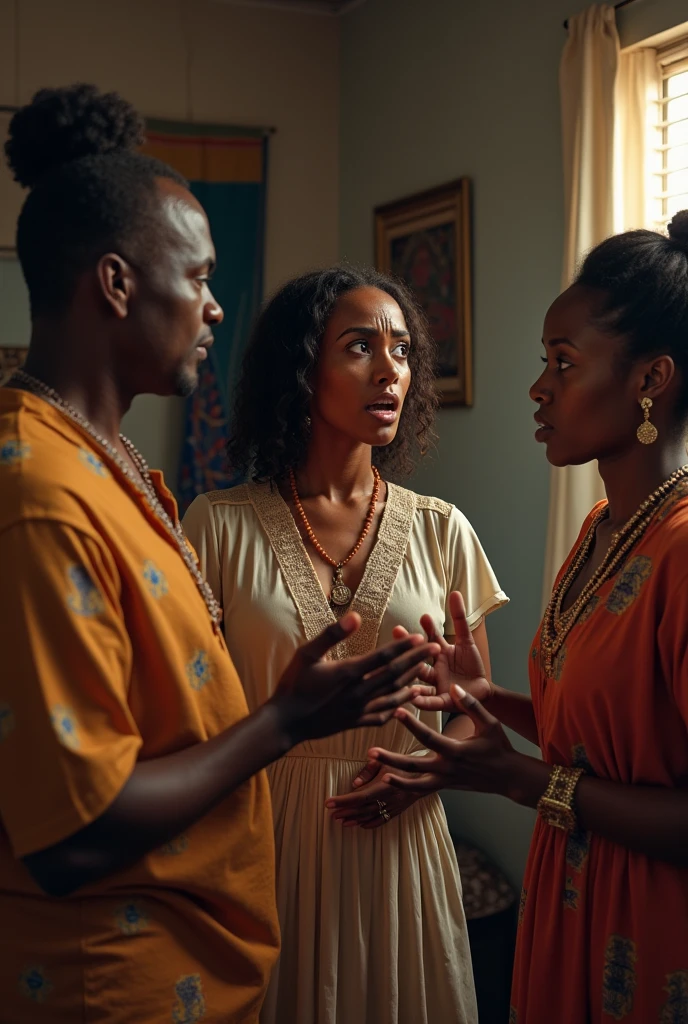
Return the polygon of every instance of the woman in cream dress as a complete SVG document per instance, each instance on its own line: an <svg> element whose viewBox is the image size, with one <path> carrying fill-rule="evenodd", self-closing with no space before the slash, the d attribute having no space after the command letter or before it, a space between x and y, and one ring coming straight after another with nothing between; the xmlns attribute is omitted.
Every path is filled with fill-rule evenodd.
<svg viewBox="0 0 688 1024"><path fill-rule="evenodd" d="M362 654L390 640L395 625L417 630L421 615L429 613L443 632L452 633L449 593L461 591L480 651L488 658L484 616L506 601L470 523L454 506L381 480L373 509L374 464L382 473L408 470L414 450L428 443L434 409L431 342L421 315L403 286L371 270L334 269L307 275L287 285L262 312L246 356L230 449L233 464L246 470L250 483L196 498L183 525L223 610L226 641L253 710L267 700L296 647L320 632L344 607L361 614L363 627L334 653L339 657ZM371 745L424 754L395 719L381 727L359 730L295 748L269 770L275 822L278 903L283 947L260 1019L269 1024L477 1024L477 1013L458 868L439 796L417 799L383 784L366 767ZM349 587L351 598L344 606L333 603L336 583ZM457 718L446 727L453 735L466 735L466 722ZM354 549L335 580L329 558L340 563ZM423 715L440 729L440 717ZM331 809L325 801L345 797Z"/></svg>

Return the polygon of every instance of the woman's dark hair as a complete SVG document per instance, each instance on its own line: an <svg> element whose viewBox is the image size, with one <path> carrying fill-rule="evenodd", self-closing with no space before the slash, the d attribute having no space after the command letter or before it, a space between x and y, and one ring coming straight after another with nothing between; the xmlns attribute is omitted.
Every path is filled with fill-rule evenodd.
<svg viewBox="0 0 688 1024"><path fill-rule="evenodd" d="M670 355L681 375L682 387L675 413L682 419L688 411L688 210L676 214L668 227L668 236L648 230L635 230L610 237L590 252L584 261L575 283L600 290L602 304L595 320L603 329L626 338L625 359L627 363L660 354Z"/></svg>
<svg viewBox="0 0 688 1024"><path fill-rule="evenodd" d="M373 459L380 470L397 477L411 473L418 455L424 454L435 438L432 428L437 401L434 380L436 352L424 314L404 283L370 268L339 266L306 274L283 286L263 309L256 322L244 359L237 391L228 451L231 468L256 480L280 479L289 467L303 464L309 441L308 418L321 342L334 307L340 296L360 287L374 287L387 293L400 305L411 339L409 358L411 380L396 437L388 446L374 448Z"/></svg>
<svg viewBox="0 0 688 1024"><path fill-rule="evenodd" d="M155 178L166 177L185 185L184 179L167 165L136 152L144 140L143 121L133 107L117 93L100 94L93 85L78 84L67 88L39 90L30 103L13 115L4 152L15 179L30 191L20 214L17 227L17 251L29 292L32 315L61 312L69 303L78 276L111 249L142 263L155 254Z"/></svg>

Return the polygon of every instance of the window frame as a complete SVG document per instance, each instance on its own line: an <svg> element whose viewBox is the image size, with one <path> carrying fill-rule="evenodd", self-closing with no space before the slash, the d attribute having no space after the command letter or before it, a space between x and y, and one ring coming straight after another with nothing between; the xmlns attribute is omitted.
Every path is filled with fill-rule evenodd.
<svg viewBox="0 0 688 1024"><path fill-rule="evenodd" d="M669 121L667 114L667 105L670 100L688 96L688 90L675 97L668 95L667 83L674 76L688 71L688 35L657 51L657 63L659 78L659 97L657 101L656 138L653 148L653 155L659 158L653 170L653 182L659 182L659 189L653 187L652 204L654 225L656 229L664 232L673 215L667 212L670 200L678 196L688 195L688 187L677 192L673 192L669 189L667 179L669 174L681 170L688 170L688 162L677 167L669 167L668 154L673 147L688 145L688 136L685 141L672 144L668 143L668 132L671 125L688 120L688 116ZM684 206L688 207L688 200Z"/></svg>

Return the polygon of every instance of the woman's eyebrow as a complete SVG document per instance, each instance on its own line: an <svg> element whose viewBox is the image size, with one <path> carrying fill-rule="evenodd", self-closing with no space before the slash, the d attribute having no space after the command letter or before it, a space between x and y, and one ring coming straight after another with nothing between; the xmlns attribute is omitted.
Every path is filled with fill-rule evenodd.
<svg viewBox="0 0 688 1024"><path fill-rule="evenodd" d="M353 326L346 329L340 334L336 340L340 340L344 336L349 333L358 333L367 336L374 336L381 332L376 327L364 326ZM404 329L396 328L392 328L390 332L392 336L396 338L409 337L409 331Z"/></svg>

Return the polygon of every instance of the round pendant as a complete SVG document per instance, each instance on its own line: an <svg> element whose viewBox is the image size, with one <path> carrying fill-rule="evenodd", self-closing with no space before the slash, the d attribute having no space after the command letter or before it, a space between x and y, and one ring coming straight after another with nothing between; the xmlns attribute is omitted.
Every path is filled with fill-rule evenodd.
<svg viewBox="0 0 688 1024"><path fill-rule="evenodd" d="M332 588L330 596L331 603L338 606L344 606L350 603L352 596L352 592L345 584L340 582L335 584Z"/></svg>
<svg viewBox="0 0 688 1024"><path fill-rule="evenodd" d="M655 426L650 421L645 421L637 428L637 436L639 441L643 444L648 445L653 443L657 440L658 432Z"/></svg>

